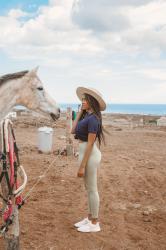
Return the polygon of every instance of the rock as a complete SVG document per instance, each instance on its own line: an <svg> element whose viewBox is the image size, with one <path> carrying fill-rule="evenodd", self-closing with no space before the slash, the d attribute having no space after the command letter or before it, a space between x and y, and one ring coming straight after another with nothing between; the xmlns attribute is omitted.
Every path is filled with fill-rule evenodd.
<svg viewBox="0 0 166 250"><path fill-rule="evenodd" d="M122 131L122 128L116 128L115 131Z"/></svg>
<svg viewBox="0 0 166 250"><path fill-rule="evenodd" d="M76 157L80 156L79 155L79 152L75 152L74 155Z"/></svg>
<svg viewBox="0 0 166 250"><path fill-rule="evenodd" d="M62 136L64 135L57 137L62 140L67 138L65 137L67 136Z"/></svg>
<svg viewBox="0 0 166 250"><path fill-rule="evenodd" d="M151 213L148 211L143 211L142 214L146 216L147 216Z"/></svg>
<svg viewBox="0 0 166 250"><path fill-rule="evenodd" d="M54 155L59 155L59 150L56 150L54 151L53 152Z"/></svg>
<svg viewBox="0 0 166 250"><path fill-rule="evenodd" d="M143 220L145 222L153 222L151 221L153 220L148 217L144 217Z"/></svg>
<svg viewBox="0 0 166 250"><path fill-rule="evenodd" d="M21 234L24 235L26 235L26 231L25 230L21 230Z"/></svg>
<svg viewBox="0 0 166 250"><path fill-rule="evenodd" d="M154 167L153 166L149 166L146 168L150 169L154 169Z"/></svg>
<svg viewBox="0 0 166 250"><path fill-rule="evenodd" d="M136 209L141 207L141 204L137 203L133 203L135 204L131 204L133 208L134 207Z"/></svg>

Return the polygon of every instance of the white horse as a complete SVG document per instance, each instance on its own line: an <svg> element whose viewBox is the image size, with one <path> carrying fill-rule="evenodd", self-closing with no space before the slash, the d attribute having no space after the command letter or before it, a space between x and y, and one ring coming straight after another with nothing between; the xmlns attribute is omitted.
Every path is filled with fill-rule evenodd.
<svg viewBox="0 0 166 250"><path fill-rule="evenodd" d="M33 111L40 113L45 116L51 116L54 120L60 118L60 110L56 104L56 103L48 94L44 89L43 85L37 75L37 68L30 71L24 71L6 75L0 77L0 122L11 111L14 106L18 105L22 105ZM18 213L18 209L16 205L14 205L13 212L14 216L13 223L11 227L11 231L5 235L6 245L6 249L14 249L19 248L19 226ZM25 172L21 166L20 168L24 177L24 182L22 186L15 191L21 192L25 186L27 181ZM5 180L3 179L3 183L1 183L3 196L7 198L7 189Z"/></svg>
<svg viewBox="0 0 166 250"><path fill-rule="evenodd" d="M49 95L45 90L42 83L37 75L37 68L30 71L24 71L6 75L0 77L0 121L11 111L14 106L19 105L23 105L29 109L39 113L45 116L51 116L55 120L60 117L60 110L55 102Z"/></svg>

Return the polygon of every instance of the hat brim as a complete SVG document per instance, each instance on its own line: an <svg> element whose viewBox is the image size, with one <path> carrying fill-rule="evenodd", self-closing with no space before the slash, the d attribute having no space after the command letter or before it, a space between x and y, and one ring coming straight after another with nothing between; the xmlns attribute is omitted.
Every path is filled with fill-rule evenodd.
<svg viewBox="0 0 166 250"><path fill-rule="evenodd" d="M96 91L88 88L83 87L79 87L76 89L76 93L79 99L82 101L82 98L84 94L88 94L95 98L98 102L100 107L100 111L104 111L106 108L106 104L102 97L95 92Z"/></svg>

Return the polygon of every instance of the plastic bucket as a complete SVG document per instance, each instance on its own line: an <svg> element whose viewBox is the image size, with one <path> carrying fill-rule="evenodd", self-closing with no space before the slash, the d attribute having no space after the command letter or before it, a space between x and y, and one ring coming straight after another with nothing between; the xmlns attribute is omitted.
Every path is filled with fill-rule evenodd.
<svg viewBox="0 0 166 250"><path fill-rule="evenodd" d="M49 127L40 127L38 130L38 149L39 151L44 153L48 153L52 151L53 133L53 129Z"/></svg>

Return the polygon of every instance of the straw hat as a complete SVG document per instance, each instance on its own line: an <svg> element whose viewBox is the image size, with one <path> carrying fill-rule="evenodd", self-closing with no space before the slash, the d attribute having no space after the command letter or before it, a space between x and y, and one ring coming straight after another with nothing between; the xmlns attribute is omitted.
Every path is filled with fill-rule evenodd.
<svg viewBox="0 0 166 250"><path fill-rule="evenodd" d="M79 87L76 89L76 93L79 99L82 101L82 97L84 94L88 94L95 98L98 102L100 107L100 111L104 111L106 108L106 104L102 97L101 93L97 91L98 90L91 88Z"/></svg>

